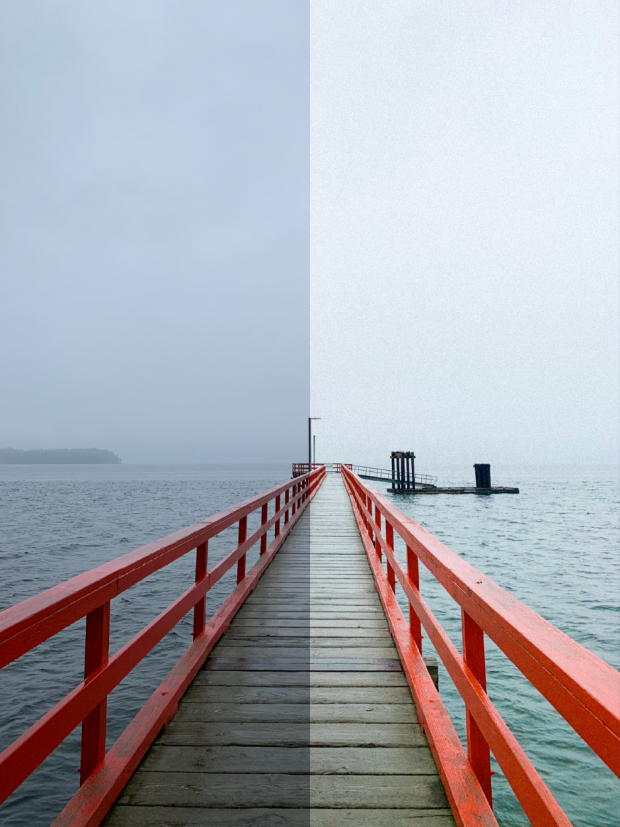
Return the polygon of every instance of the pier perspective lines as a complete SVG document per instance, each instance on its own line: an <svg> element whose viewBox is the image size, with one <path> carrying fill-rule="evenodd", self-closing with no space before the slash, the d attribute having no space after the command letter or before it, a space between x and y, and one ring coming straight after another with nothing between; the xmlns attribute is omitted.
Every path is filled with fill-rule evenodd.
<svg viewBox="0 0 620 827"><path fill-rule="evenodd" d="M455 825L432 755L421 729L400 660L389 631L353 513L340 475L328 475L316 496L188 690L175 717L150 750L105 823L110 827L172 823L227 825L250 824L323 825L403 825L415 816L418 827Z"/></svg>
<svg viewBox="0 0 620 827"><path fill-rule="evenodd" d="M494 827L491 757L493 753L532 826L570 825L570 821L487 695L484 637L488 637L617 776L620 770L620 678L619 673L481 573L364 482L350 465L319 466L255 497L63 583L0 613L0 669L81 618L86 618L84 680L0 754L0 800L5 800L77 726L81 725L80 789L54 821L54 827L234 826L395 827ZM131 587L188 553L195 553L195 578L186 591L115 653L109 653L110 602ZM106 745L107 695L187 615L193 618L193 632L174 667L112 747ZM420 591L420 564L444 587L462 624L462 647L455 647ZM423 629L465 703L467 739L462 745L441 696L435 659L423 657ZM221 605L207 619L206 596L229 570L236 578ZM234 548L209 568L209 540L226 532L234 533ZM247 554L253 549L257 559L248 571Z"/></svg>

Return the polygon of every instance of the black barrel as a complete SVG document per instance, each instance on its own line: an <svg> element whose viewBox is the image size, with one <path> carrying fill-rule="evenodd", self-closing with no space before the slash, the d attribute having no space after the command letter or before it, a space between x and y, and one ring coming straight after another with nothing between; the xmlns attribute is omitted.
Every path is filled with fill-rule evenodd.
<svg viewBox="0 0 620 827"><path fill-rule="evenodd" d="M478 488L483 488L487 489L491 488L491 481L490 464L475 464L476 486Z"/></svg>

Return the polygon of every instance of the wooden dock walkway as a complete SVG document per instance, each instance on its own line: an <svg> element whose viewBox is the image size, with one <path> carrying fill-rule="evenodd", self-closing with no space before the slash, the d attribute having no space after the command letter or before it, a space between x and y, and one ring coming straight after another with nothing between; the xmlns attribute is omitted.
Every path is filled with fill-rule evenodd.
<svg viewBox="0 0 620 827"><path fill-rule="evenodd" d="M413 701L387 624L341 475L330 474L185 694L171 723L158 737L105 820L106 827L176 827L200 825L219 827L345 827L447 827L455 824L425 736L419 726Z"/></svg>

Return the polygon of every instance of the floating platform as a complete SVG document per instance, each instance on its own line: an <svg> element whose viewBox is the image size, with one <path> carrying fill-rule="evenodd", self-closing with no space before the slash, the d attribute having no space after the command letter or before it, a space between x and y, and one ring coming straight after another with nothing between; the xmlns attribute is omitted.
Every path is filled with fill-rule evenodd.
<svg viewBox="0 0 620 827"><path fill-rule="evenodd" d="M387 493L402 495L439 494L477 494L481 495L498 494L520 494L519 488L513 487L493 487L489 488L473 487L429 487L431 486L412 489L396 489L388 488Z"/></svg>

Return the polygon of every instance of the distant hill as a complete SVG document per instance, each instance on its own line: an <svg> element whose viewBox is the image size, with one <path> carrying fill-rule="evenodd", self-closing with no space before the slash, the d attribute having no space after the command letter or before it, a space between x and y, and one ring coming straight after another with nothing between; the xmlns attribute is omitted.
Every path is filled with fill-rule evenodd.
<svg viewBox="0 0 620 827"><path fill-rule="evenodd" d="M25 450L9 448L2 448L0 452L0 464L116 464L121 463L121 459L111 451L94 448L86 449L45 449Z"/></svg>

